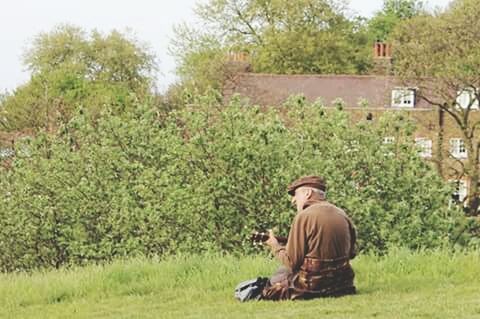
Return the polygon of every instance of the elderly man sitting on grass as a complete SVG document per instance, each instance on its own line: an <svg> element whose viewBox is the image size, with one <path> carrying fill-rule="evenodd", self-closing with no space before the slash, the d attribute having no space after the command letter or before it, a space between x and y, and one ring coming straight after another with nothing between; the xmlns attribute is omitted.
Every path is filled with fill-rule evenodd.
<svg viewBox="0 0 480 319"><path fill-rule="evenodd" d="M314 176L305 176L292 183L288 188L288 192L292 197L292 203L297 207L297 213L292 223L286 245L281 245L271 231L265 244L269 246L274 256L280 260L283 265L270 279L261 278L250 283L250 287L254 287L254 292L239 298L243 301L251 299L276 300L282 300L309 299L318 297L339 296L355 293L354 274L349 262L355 255L356 232L352 222L344 211L326 200L326 185L322 177ZM237 295L243 286L239 285L237 289Z"/></svg>

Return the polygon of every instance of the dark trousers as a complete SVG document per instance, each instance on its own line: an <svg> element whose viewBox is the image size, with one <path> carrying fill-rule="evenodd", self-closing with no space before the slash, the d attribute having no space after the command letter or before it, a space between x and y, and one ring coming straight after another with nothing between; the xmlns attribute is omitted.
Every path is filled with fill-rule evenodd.
<svg viewBox="0 0 480 319"><path fill-rule="evenodd" d="M291 286L292 281L294 274L290 269L282 265L270 278L262 292L262 300L283 300L292 299L292 294L293 290Z"/></svg>
<svg viewBox="0 0 480 319"><path fill-rule="evenodd" d="M266 300L284 300L307 299L322 297L337 297L350 294L354 294L356 291L355 286L353 285L354 273L348 262L345 266L335 269L327 269L320 274L316 275L311 275L303 271L293 272L286 267L282 266L272 275L263 290L261 299Z"/></svg>

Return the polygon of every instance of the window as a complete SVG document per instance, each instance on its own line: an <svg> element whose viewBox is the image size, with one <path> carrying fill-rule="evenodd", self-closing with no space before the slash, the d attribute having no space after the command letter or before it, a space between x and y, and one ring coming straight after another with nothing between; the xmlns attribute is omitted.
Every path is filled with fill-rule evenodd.
<svg viewBox="0 0 480 319"><path fill-rule="evenodd" d="M413 108L415 104L415 91L414 89L406 88L398 88L392 90L392 97L391 106L394 107L409 107Z"/></svg>
<svg viewBox="0 0 480 319"><path fill-rule="evenodd" d="M14 150L10 148L0 148L0 159L4 159L10 157L14 155Z"/></svg>
<svg viewBox="0 0 480 319"><path fill-rule="evenodd" d="M450 140L450 152L453 157L460 159L467 158L467 151L465 147L464 142L462 139L458 138L453 138L451 139Z"/></svg>
<svg viewBox="0 0 480 319"><path fill-rule="evenodd" d="M383 142L385 148L385 152L383 154L386 156L394 156L394 147L395 137L389 136L388 137L384 137Z"/></svg>
<svg viewBox="0 0 480 319"><path fill-rule="evenodd" d="M477 98L476 94L478 94L478 89L472 88L466 88L462 90L457 92L457 95L456 102L458 106L466 110L469 106L471 109L478 109L479 106L479 102Z"/></svg>
<svg viewBox="0 0 480 319"><path fill-rule="evenodd" d="M462 203L467 196L467 184L465 180L450 180L454 187L454 191L452 194L452 198L455 202L460 203Z"/></svg>
<svg viewBox="0 0 480 319"><path fill-rule="evenodd" d="M415 142L419 150L419 156L421 157L428 158L432 157L432 140L425 138L417 138L416 137Z"/></svg>
<svg viewBox="0 0 480 319"><path fill-rule="evenodd" d="M395 137L394 137L388 136L390 137L385 137L383 143L386 144L393 144L395 140Z"/></svg>

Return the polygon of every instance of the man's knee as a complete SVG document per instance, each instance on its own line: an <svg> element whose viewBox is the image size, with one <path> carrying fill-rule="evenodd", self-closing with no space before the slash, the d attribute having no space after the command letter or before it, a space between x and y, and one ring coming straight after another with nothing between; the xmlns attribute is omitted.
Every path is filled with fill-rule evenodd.
<svg viewBox="0 0 480 319"><path fill-rule="evenodd" d="M290 269L284 266L282 266L271 276L270 280L270 284L273 285L280 283L283 283L288 280L289 275L293 274L292 273Z"/></svg>

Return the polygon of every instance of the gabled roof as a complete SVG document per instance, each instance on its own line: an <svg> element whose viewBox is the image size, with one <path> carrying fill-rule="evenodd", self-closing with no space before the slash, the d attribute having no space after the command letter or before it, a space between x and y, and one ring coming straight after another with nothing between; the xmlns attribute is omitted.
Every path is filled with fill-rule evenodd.
<svg viewBox="0 0 480 319"><path fill-rule="evenodd" d="M392 89L405 86L400 81L393 77L387 76L365 75L282 75L251 73L238 73L227 82L224 87L224 97L227 102L235 92L249 99L252 104L257 104L267 106L274 106L283 104L290 95L303 94L307 100L312 102L320 98L326 105L330 105L335 99L340 98L345 102L347 107L353 107L358 106L360 101L367 100L370 107L391 108ZM422 101L417 101L414 108L430 108L428 104Z"/></svg>

